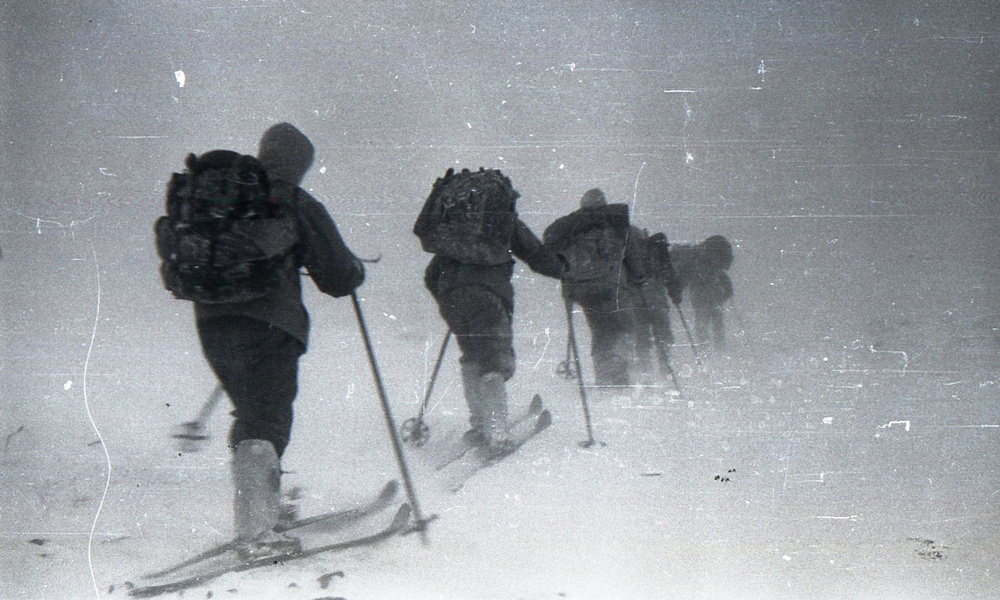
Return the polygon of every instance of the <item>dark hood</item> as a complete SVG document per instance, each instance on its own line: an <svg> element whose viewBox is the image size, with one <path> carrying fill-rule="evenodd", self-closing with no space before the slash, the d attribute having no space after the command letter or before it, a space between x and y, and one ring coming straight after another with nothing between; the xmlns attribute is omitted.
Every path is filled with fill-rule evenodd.
<svg viewBox="0 0 1000 600"><path fill-rule="evenodd" d="M270 177L284 181L295 185L299 185L313 162L314 154L314 147L308 138L294 126L288 123L280 123L269 128L262 137L259 144L258 157Z"/></svg>
<svg viewBox="0 0 1000 600"><path fill-rule="evenodd" d="M601 189L597 188L592 188L584 193L580 201L580 207L586 209L593 209L608 205L605 195Z"/></svg>

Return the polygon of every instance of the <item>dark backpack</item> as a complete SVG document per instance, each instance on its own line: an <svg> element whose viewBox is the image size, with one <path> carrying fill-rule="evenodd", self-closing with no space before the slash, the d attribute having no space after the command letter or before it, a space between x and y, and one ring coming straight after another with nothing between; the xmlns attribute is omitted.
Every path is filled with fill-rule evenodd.
<svg viewBox="0 0 1000 600"><path fill-rule="evenodd" d="M517 219L516 202L519 195L513 188L510 180L498 170L485 170L481 168L477 173L464 169L457 175L452 168L436 181L414 226L414 233L420 239L423 250L468 264L495 265L510 261L510 246Z"/></svg>
<svg viewBox="0 0 1000 600"><path fill-rule="evenodd" d="M628 208L626 204L611 204L595 208L581 209L554 222L543 233L544 244L565 264L561 279L571 283L616 282L622 268L629 225Z"/></svg>
<svg viewBox="0 0 1000 600"><path fill-rule="evenodd" d="M273 199L266 171L256 158L225 150L216 150L199 156L190 153L185 162L187 169L182 173L174 173L167 187L166 214L156 221L155 232L164 286L178 298L208 304L245 302L267 296L280 286L284 271L294 267L291 252L298 240L296 222L289 203Z"/></svg>

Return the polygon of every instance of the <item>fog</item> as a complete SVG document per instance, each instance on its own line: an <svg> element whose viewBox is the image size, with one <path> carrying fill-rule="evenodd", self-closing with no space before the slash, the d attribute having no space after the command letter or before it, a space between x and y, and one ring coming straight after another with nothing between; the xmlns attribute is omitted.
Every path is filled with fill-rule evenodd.
<svg viewBox="0 0 1000 600"><path fill-rule="evenodd" d="M593 186L630 207L634 224L683 243L722 233L735 244L728 350L696 361L675 317L673 358L685 391L594 397L595 427L608 446L581 452L578 390L553 374L564 355L567 328L557 284L519 267L515 275L518 370L510 389L519 404L541 391L557 420L550 432L458 496L428 494L437 552L407 538L359 556L329 559L356 578L336 594L352 599L418 592L415 597L914 597L927 584L944 597L989 597L995 591L1000 483L997 394L1000 323L998 248L1000 9L991 2L507 2L503 3L240 1L148 3L13 1L1 7L0 286L0 434L4 435L0 495L4 598L124 597L122 582L225 537L229 523L224 410L216 416L212 447L197 456L179 455L168 436L172 426L193 417L215 384L197 342L191 307L162 289L152 234L167 181L188 153L224 148L251 154L267 126L291 121L316 144L316 160L303 186L326 205L353 251L373 260L360 296L397 421L416 413L445 328L420 278L427 259L410 229L430 186L448 167L500 168L520 191L519 215L538 235ZM350 301L325 298L305 282L313 340L302 364L296 426L285 463L319 508L354 502L396 472ZM842 512L863 552L846 551L793 517L814 498L803 490L785 506L779 499L813 470ZM459 430L465 417L454 354L448 357L429 417L439 436ZM778 552L777 568L758 565L752 536L769 534L813 549L813 560L792 575L774 570L798 562L791 550ZM568 520L619 514L622 502L638 507L629 522L601 534L603 553L586 551L586 535L562 531ZM719 501L709 481L723 466L738 464L746 495ZM909 546L944 535L948 558L930 561ZM416 566L451 564L450 579L428 584ZM505 537L521 517L542 528L526 541ZM822 549L836 546L848 567L828 572ZM456 505L504 508L507 520L457 510ZM680 523L687 514L698 518L657 538L653 524ZM418 490L435 488L415 452ZM505 549L526 563L497 569ZM318 591L282 589L291 598L316 598ZM281 576L274 571L253 576L257 586ZM530 490L514 512L517 486ZM211 526L187 514L204 509ZM470 550L462 536L484 540Z"/></svg>

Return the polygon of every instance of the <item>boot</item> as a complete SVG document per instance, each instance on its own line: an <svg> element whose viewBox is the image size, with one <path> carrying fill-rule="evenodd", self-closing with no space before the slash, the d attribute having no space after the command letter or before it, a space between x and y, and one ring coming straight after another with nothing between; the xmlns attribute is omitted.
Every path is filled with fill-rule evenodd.
<svg viewBox="0 0 1000 600"><path fill-rule="evenodd" d="M464 434L463 439L466 444L473 446L485 446L488 442L484 430L483 405L479 382L481 373L479 366L473 363L462 363L461 372L465 396L470 416L469 420L471 428Z"/></svg>
<svg viewBox="0 0 1000 600"><path fill-rule="evenodd" d="M482 402L483 430L489 450L498 454L511 452L513 443L508 430L509 425L507 421L507 399L504 376L499 373L492 372L482 375L479 380L479 390Z"/></svg>
<svg viewBox="0 0 1000 600"><path fill-rule="evenodd" d="M277 533L273 530L280 516L280 468L279 459L273 444L265 440L251 439L241 441L237 446L233 460L234 504L234 527L236 540L240 545L238 549L240 556L245 559L260 555L266 555L294 550L299 547L298 540Z"/></svg>

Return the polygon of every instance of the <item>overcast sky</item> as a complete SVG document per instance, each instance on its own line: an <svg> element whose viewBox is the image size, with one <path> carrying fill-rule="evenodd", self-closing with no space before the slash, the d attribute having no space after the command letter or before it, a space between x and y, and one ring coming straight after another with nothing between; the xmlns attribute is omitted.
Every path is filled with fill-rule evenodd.
<svg viewBox="0 0 1000 600"><path fill-rule="evenodd" d="M374 295L391 280L403 301L427 302L418 276L427 260L409 229L434 180L450 166L501 168L521 193L520 214L536 232L574 208L585 189L601 186L612 201L630 203L636 224L691 242L721 232L737 244L738 287L743 297L770 304L779 258L789 252L842 252L844 269L790 288L795 300L836 310L831 292L862 291L867 301L884 295L876 283L855 278L893 276L897 288L920 287L933 260L937 274L960 262L983 265L963 286L996 289L998 168L997 99L1000 7L994 2L785 2L777 1L641 2L321 2L261 0L149 3L140 2L15 0L2 7L0 199L5 360L30 362L46 342L61 348L60 327L90 330L94 261L100 261L107 303L121 295L121 321L134 328L152 327L169 302L159 283L150 227L162 208L164 185L188 153L226 147L251 154L261 133L274 122L292 121L316 143L317 159L304 184L330 209L351 247L364 256L385 256L365 287Z"/></svg>

